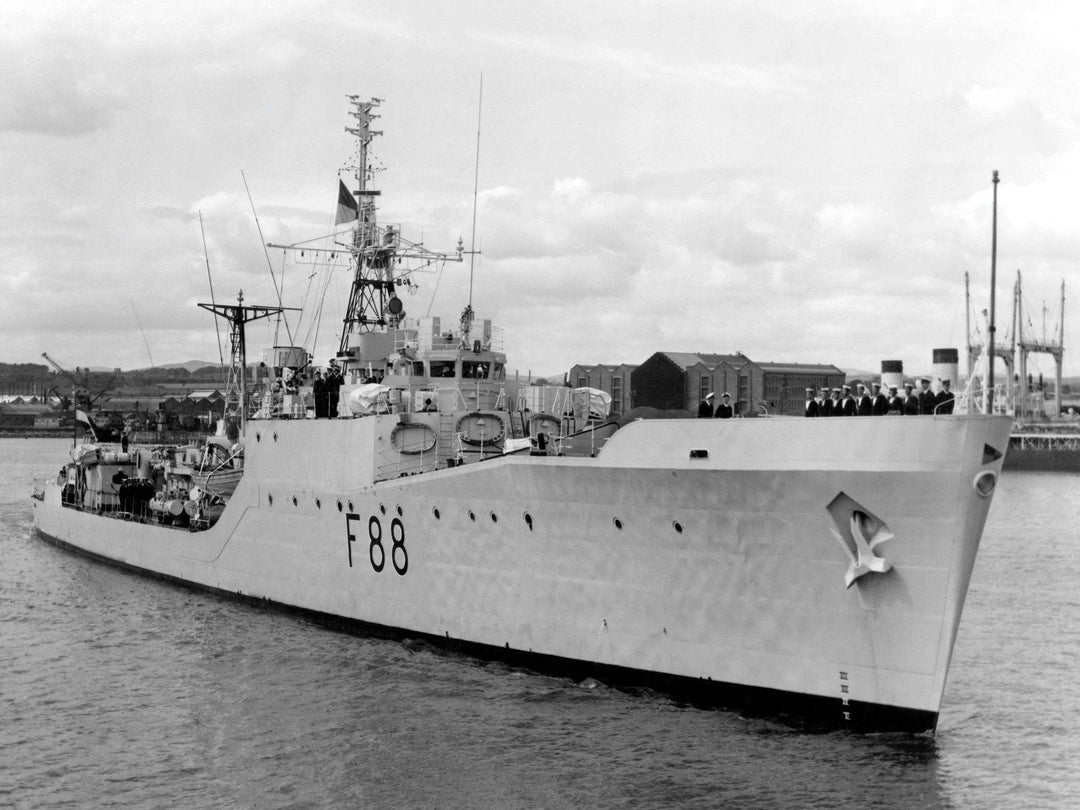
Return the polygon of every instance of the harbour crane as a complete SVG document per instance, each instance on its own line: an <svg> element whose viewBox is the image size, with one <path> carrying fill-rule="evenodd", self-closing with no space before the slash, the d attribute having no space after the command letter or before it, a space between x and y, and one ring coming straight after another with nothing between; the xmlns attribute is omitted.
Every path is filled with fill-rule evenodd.
<svg viewBox="0 0 1080 810"><path fill-rule="evenodd" d="M42 356L56 372L69 381L72 386L71 402L77 408L81 408L88 413L96 402L112 387L119 375L115 372L109 382L95 394L91 394L89 369L81 370L76 366L76 373L81 375L78 377L64 368L44 351Z"/></svg>

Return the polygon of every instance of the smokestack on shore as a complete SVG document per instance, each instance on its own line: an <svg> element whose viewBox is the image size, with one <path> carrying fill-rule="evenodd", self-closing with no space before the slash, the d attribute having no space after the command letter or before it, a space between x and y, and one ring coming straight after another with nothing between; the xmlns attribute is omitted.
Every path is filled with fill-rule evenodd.
<svg viewBox="0 0 1080 810"><path fill-rule="evenodd" d="M949 379L953 390L957 390L959 386L959 353L957 348L937 348L932 351L933 366L932 379L932 387L935 392L941 391L941 380Z"/></svg>
<svg viewBox="0 0 1080 810"><path fill-rule="evenodd" d="M899 392L903 390L903 360L881 360L881 381L882 389L887 392L890 386L896 386Z"/></svg>

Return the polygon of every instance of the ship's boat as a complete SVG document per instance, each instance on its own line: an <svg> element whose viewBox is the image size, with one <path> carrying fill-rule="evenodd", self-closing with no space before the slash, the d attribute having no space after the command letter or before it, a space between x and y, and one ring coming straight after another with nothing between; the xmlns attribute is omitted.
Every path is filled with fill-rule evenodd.
<svg viewBox="0 0 1080 810"><path fill-rule="evenodd" d="M279 307L204 305L231 323L234 369L227 394L227 434L201 447L136 448L124 456L108 446L79 449L57 478L34 490L35 524L40 537L105 561L222 593L269 602L538 669L658 687L708 702L835 728L924 731L935 728L968 583L1009 435L1009 418L974 414L844 419L611 419L598 392L520 385L508 378L498 332L467 307L458 322L408 318L395 289L412 281L407 268L463 260L464 249L437 255L377 218L367 173L372 102L352 101L359 148L354 191L342 186L339 216L350 230L329 248L302 247L309 255L346 254L354 281L337 355L316 380L307 350L274 346L254 391L246 388L243 324L279 311Z"/></svg>

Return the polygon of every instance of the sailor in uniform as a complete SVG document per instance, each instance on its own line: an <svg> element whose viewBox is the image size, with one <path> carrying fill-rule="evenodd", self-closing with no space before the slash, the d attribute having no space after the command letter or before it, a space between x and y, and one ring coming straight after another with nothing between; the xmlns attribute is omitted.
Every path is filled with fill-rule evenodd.
<svg viewBox="0 0 1080 810"><path fill-rule="evenodd" d="M935 412L936 400L936 395L930 390L930 380L924 377L920 379L920 383L921 389L918 393L921 413L925 415L931 415Z"/></svg>
<svg viewBox="0 0 1080 810"><path fill-rule="evenodd" d="M315 415L315 419L326 418L328 414L328 391L321 371L316 370L314 379L312 384L314 401Z"/></svg>
<svg viewBox="0 0 1080 810"><path fill-rule="evenodd" d="M327 393L328 407L328 418L334 419L338 417L338 408L340 389L344 381L343 377L335 359L331 358L329 362L329 367L327 377L325 383Z"/></svg>
<svg viewBox="0 0 1080 810"><path fill-rule="evenodd" d="M858 394L857 403L859 416L868 416L872 415L872 399L864 384L858 383Z"/></svg>
<svg viewBox="0 0 1080 810"><path fill-rule="evenodd" d="M709 392L699 405L698 412L698 418L712 418L713 414L713 406L712 401L714 397L714 392Z"/></svg>
<svg viewBox="0 0 1080 810"><path fill-rule="evenodd" d="M891 415L900 415L904 413L904 400L899 396L897 386L894 385L889 387L888 409L887 413Z"/></svg>
<svg viewBox="0 0 1080 810"><path fill-rule="evenodd" d="M833 388L831 394L830 415L835 417L844 415L843 410L843 404L841 400L841 388Z"/></svg>
<svg viewBox="0 0 1080 810"><path fill-rule="evenodd" d="M955 395L950 389L950 379L941 380L942 390L938 393L936 398L937 402L936 413L941 414L953 414Z"/></svg>
<svg viewBox="0 0 1080 810"><path fill-rule="evenodd" d="M878 416L887 414L889 410L889 406L888 399L885 394L881 391L881 383L872 383L872 400L871 415Z"/></svg>
<svg viewBox="0 0 1080 810"><path fill-rule="evenodd" d="M814 388L806 388L805 417L817 417L819 414L819 404L815 396Z"/></svg>
<svg viewBox="0 0 1080 810"><path fill-rule="evenodd" d="M819 416L826 417L832 415L832 402L829 396L829 388L821 388L819 392L819 405L818 410Z"/></svg>
<svg viewBox="0 0 1080 810"><path fill-rule="evenodd" d="M904 383L905 395L903 410L904 415L921 415L921 405L918 396L913 390L913 384L909 382Z"/></svg>
<svg viewBox="0 0 1080 810"><path fill-rule="evenodd" d="M854 397L850 386L844 384L843 389L843 399L841 407L841 412L843 416L858 416L858 406Z"/></svg>
<svg viewBox="0 0 1080 810"><path fill-rule="evenodd" d="M729 393L725 392L721 395L721 402L717 407L715 414L714 413L715 418L720 418L724 419L733 417L734 413L733 407L730 403L730 397Z"/></svg>

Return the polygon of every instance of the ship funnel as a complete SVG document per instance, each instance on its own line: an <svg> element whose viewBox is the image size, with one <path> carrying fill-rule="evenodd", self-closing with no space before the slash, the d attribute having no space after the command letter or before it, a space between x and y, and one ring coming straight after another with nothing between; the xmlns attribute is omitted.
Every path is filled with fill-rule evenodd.
<svg viewBox="0 0 1080 810"><path fill-rule="evenodd" d="M883 391L887 392L890 386L896 386L899 392L903 390L903 360L883 360L881 363L881 383Z"/></svg>
<svg viewBox="0 0 1080 810"><path fill-rule="evenodd" d="M957 348L939 348L933 349L932 356L933 361L932 384L934 392L941 391L941 380L949 379L954 392L958 388L959 362L959 353Z"/></svg>

